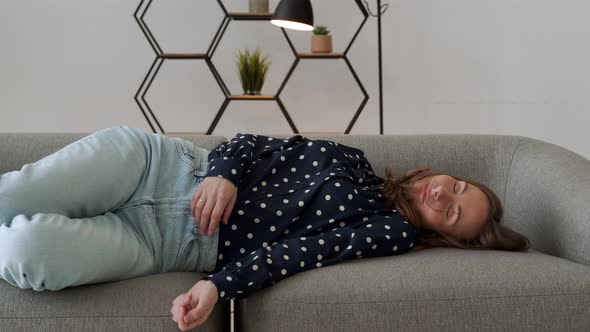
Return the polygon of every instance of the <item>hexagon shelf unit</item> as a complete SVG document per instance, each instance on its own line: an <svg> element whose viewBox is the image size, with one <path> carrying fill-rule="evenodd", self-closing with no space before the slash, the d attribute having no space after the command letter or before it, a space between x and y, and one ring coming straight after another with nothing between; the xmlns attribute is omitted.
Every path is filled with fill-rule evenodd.
<svg viewBox="0 0 590 332"><path fill-rule="evenodd" d="M153 0L141 0L134 14L135 18L155 53L156 57L135 95L135 99L148 123L154 132L157 132L146 111L150 114L161 133L166 134L146 100L145 96L164 60L204 60L224 94L225 98L213 121L206 132L207 136L212 134L227 107L232 100L261 101L276 101L283 114L294 133L298 134L299 132L286 109L280 97L281 93L300 61L309 59L316 60L327 60L341 59L346 63L363 94L363 99L344 133L349 134L369 98L368 94L349 60L347 55L352 45L366 22L369 15L361 0L354 0L363 15L362 21L343 53L306 53L298 52L284 28L280 28L290 47L295 57L294 61L275 95L232 95L211 60L214 53L231 20L240 21L270 21L273 13L244 13L228 12L222 0L216 0L225 15L206 53L164 53L143 19ZM269 24L269 28L278 28Z"/></svg>

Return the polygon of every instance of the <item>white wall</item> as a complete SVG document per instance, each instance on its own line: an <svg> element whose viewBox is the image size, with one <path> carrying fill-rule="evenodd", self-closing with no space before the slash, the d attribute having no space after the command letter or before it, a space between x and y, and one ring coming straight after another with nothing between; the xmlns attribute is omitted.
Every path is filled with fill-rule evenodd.
<svg viewBox="0 0 590 332"><path fill-rule="evenodd" d="M589 108L590 78L590 20L590 2L581 0L412 0L383 1L391 5L383 18L385 134L454 133L485 133L529 136L558 144L590 158ZM125 124L150 130L133 97L156 55L132 16L140 1L0 0L0 132L89 132L113 125ZM300 132L344 131L362 97L343 61L302 60L282 95L284 101ZM224 98L203 61L165 61L146 97L167 132L206 131ZM204 52L221 20L221 11L214 0L155 0L144 18L166 52ZM213 60L232 93L241 93L232 59L239 48L260 46L273 62L263 93L272 94L277 90L293 59L279 29L266 22L231 22ZM348 55L371 97L351 133L378 133L378 104L376 18L369 19ZM231 102L214 133L230 137L237 132L290 133L290 128L274 102ZM343 51L361 18L352 0L314 0L316 24L327 25L333 30L335 51ZM300 32L289 32L299 50L308 51L310 35ZM247 10L247 0L226 0L229 11ZM375 10L376 1L368 0L371 10ZM271 1L271 9L279 1Z"/></svg>

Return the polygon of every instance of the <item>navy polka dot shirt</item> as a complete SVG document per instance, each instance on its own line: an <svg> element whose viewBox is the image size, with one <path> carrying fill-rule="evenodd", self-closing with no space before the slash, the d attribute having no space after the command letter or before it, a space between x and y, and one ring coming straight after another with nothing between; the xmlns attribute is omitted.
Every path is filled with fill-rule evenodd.
<svg viewBox="0 0 590 332"><path fill-rule="evenodd" d="M383 180L375 175L370 164L361 150L326 140L313 140L297 135L284 139L252 134L239 134L228 142L220 145L209 153L209 169L206 176L217 176L229 179L238 189L237 199L227 225L220 224L219 247L217 266L214 273L202 279L208 279L216 285L219 293L218 303L235 298L240 299L257 290L268 287L296 273L337 263L347 259L396 255L411 250L417 230L396 211L386 207L380 191L383 187Z"/></svg>

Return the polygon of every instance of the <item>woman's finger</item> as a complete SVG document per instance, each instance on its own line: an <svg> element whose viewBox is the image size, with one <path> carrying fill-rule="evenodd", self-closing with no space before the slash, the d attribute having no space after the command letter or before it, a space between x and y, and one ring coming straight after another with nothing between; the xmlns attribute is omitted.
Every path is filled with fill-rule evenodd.
<svg viewBox="0 0 590 332"><path fill-rule="evenodd" d="M200 198L202 194L202 189L200 185L199 187L195 193L193 194L190 206L191 210L191 215L195 216L195 206L197 202Z"/></svg>
<svg viewBox="0 0 590 332"><path fill-rule="evenodd" d="M225 197L221 195L218 195L215 206L212 212L211 219L209 225L208 232L209 236L212 236L221 221L226 207L230 201L229 197Z"/></svg>
<svg viewBox="0 0 590 332"><path fill-rule="evenodd" d="M205 205L203 209L199 218L199 224L201 235L205 235L208 227L210 218L215 204L215 198L210 196L214 195L209 195L205 200Z"/></svg>

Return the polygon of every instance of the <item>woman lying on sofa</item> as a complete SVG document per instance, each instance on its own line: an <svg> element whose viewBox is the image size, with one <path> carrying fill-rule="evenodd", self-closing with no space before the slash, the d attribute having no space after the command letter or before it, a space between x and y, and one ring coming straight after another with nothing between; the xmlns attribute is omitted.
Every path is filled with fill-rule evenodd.
<svg viewBox="0 0 590 332"><path fill-rule="evenodd" d="M0 258L0 277L16 287L57 290L70 286L125 279L149 274L176 271L194 271L211 273L173 301L171 311L173 320L182 331L205 323L216 303L248 295L297 273L355 258L387 256L434 247L451 247L467 249L525 250L530 246L527 238L502 224L502 206L497 196L487 187L473 180L433 172L427 168L414 169L397 179L389 168L384 180L375 174L362 150L327 140L311 140L298 135L283 139L251 134L239 134L210 152L180 138L146 133L139 129L122 126L104 129L81 139L34 163L24 165L21 170L6 173L0 177Z"/></svg>

